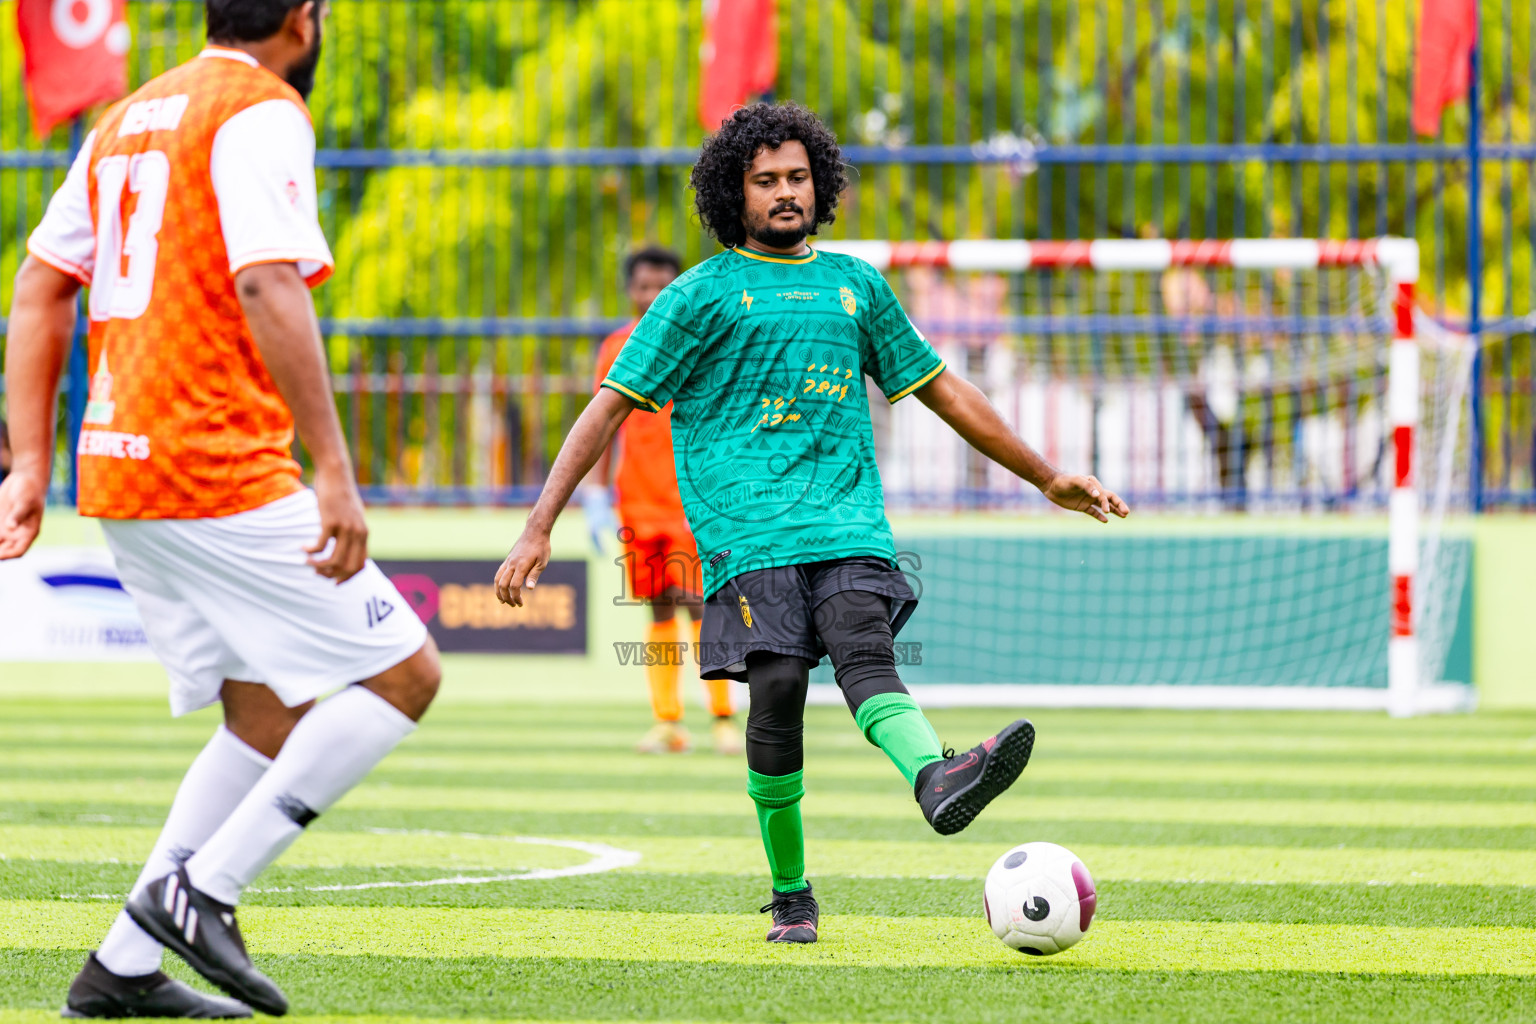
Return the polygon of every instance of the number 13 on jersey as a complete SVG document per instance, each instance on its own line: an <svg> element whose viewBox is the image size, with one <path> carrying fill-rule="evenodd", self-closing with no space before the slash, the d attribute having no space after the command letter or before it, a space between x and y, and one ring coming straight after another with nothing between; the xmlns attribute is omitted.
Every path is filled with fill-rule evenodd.
<svg viewBox="0 0 1536 1024"><path fill-rule="evenodd" d="M95 275L89 301L89 313L91 320L136 319L146 313L152 297L158 249L158 242L169 185L170 165L165 152L150 150L139 154L107 156L96 167L98 214L96 220ZM122 225L122 210L126 191L138 199L124 232Z"/></svg>

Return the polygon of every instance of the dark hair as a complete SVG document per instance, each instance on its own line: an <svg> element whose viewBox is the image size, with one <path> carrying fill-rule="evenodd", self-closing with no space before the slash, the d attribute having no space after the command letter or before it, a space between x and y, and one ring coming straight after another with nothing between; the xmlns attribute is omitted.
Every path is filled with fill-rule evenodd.
<svg viewBox="0 0 1536 1024"><path fill-rule="evenodd" d="M254 42L267 39L277 33L291 9L302 5L307 0L205 0L207 37L212 42ZM323 0L316 0L317 10Z"/></svg>
<svg viewBox="0 0 1536 1024"><path fill-rule="evenodd" d="M746 242L746 231L742 219L745 200L743 175L761 149L775 149L791 139L803 143L809 156L816 201L809 233L814 234L819 226L835 221L835 209L848 181L835 135L809 109L793 104L758 103L736 110L705 143L691 173L690 184L696 195L695 207L703 223L722 245L733 248Z"/></svg>
<svg viewBox="0 0 1536 1024"><path fill-rule="evenodd" d="M669 267L675 275L681 273L682 265L680 256L671 249L655 244L651 244L627 254L622 265L623 280L627 286L632 280L637 265L643 264L660 267Z"/></svg>

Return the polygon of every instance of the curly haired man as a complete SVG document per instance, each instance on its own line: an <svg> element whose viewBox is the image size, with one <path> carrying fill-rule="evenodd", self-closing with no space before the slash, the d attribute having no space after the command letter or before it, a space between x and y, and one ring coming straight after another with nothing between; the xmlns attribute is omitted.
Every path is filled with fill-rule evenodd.
<svg viewBox="0 0 1536 1024"><path fill-rule="evenodd" d="M893 639L916 607L915 595L898 569L876 459L864 379L867 374L892 403L913 393L977 450L1041 489L1053 503L1103 520L1130 513L1125 503L1094 478L1059 473L1012 432L979 390L945 367L876 270L857 258L809 249L805 238L832 221L846 179L836 138L812 113L798 106L759 104L738 110L705 145L691 176L698 214L727 250L689 270L656 299L567 438L538 503L496 578L500 599L520 605L522 586L533 587L549 558L551 523L619 425L636 408L655 412L672 400L674 441L681 496L704 566L703 674L746 680L751 693L746 735L749 794L754 801L773 882L769 942L814 942L820 911L805 876L802 819L803 717L809 670L826 655L860 731L891 759L911 787L926 820L941 834L955 834L1018 778L1031 754L1035 729L1021 718L959 756L946 751L896 673Z"/></svg>

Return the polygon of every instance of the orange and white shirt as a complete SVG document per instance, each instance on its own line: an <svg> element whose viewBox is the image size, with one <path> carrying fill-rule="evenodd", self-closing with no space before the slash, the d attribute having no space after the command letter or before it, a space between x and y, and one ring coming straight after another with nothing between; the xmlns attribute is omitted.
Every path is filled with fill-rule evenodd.
<svg viewBox="0 0 1536 1024"><path fill-rule="evenodd" d="M298 465L290 455L294 434L292 415L267 372L235 293L235 273L259 263L294 263L312 288L329 276L334 262L318 221L313 128L303 100L288 84L241 51L210 46L196 58L154 79L106 111L93 130L27 246L36 258L88 285L90 394L77 451L80 514L115 519L177 519L221 517L264 505L301 490Z"/></svg>
<svg viewBox="0 0 1536 1024"><path fill-rule="evenodd" d="M687 522L679 492L671 427L672 406L670 402L658 412L630 415L621 426L616 437L614 481L620 520L630 527L674 526L687 534ZM606 337L599 350L595 372L594 390L599 389L633 330L640 323L637 319Z"/></svg>

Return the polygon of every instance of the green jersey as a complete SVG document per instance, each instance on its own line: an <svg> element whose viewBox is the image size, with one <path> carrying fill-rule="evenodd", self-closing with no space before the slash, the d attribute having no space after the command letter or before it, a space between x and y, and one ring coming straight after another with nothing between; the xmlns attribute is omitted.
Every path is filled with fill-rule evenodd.
<svg viewBox="0 0 1536 1024"><path fill-rule="evenodd" d="M674 456L682 502L703 562L704 597L744 571L855 556L874 556L894 562L895 550L877 466L864 375L894 403L942 373L945 364L907 317L884 278L869 264L852 256L814 251L804 257L780 257L737 248L723 252L682 274L655 301L627 341L603 383L653 413L671 401Z"/></svg>

